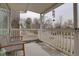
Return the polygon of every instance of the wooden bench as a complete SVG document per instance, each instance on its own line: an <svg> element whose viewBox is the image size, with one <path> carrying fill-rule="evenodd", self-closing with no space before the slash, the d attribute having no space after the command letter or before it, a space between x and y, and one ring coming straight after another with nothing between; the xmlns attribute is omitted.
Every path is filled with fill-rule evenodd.
<svg viewBox="0 0 79 59"><path fill-rule="evenodd" d="M2 36L2 41L3 39L5 43L6 41L6 44L2 44L2 46L0 48L5 48L6 50L6 52L16 51L21 50L23 50L23 55L25 55L25 53L24 46L25 42L22 42L22 36L12 36L6 37L8 36ZM1 40L0 39L0 41L1 41Z"/></svg>

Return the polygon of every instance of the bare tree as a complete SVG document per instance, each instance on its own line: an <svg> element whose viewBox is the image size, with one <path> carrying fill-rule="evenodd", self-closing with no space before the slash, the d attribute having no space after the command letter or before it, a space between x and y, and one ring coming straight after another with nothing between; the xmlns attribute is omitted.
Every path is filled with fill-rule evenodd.
<svg viewBox="0 0 79 59"><path fill-rule="evenodd" d="M32 22L31 18L27 18L25 22L26 29L27 28L31 28L31 24Z"/></svg>
<svg viewBox="0 0 79 59"><path fill-rule="evenodd" d="M53 19L49 18L44 22L43 27L45 29L52 29L53 27L52 20Z"/></svg>
<svg viewBox="0 0 79 59"><path fill-rule="evenodd" d="M55 22L55 28L62 28L62 16L59 16L59 20L56 24Z"/></svg>
<svg viewBox="0 0 79 59"><path fill-rule="evenodd" d="M34 19L32 24L32 28L39 29L40 28L40 24L39 19L35 18Z"/></svg>
<svg viewBox="0 0 79 59"><path fill-rule="evenodd" d="M73 23L71 19L69 19L68 22L68 26L69 28L73 28Z"/></svg>
<svg viewBox="0 0 79 59"><path fill-rule="evenodd" d="M68 19L68 21L63 24L63 27L66 28L73 28L74 27L73 24L72 20Z"/></svg>

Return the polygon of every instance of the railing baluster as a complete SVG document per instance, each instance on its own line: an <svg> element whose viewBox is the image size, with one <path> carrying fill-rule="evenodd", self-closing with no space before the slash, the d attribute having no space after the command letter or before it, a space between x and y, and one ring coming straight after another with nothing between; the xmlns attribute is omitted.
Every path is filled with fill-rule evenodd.
<svg viewBox="0 0 79 59"><path fill-rule="evenodd" d="M61 44L60 41L60 29L59 32L59 36L58 34L59 38L59 49Z"/></svg>
<svg viewBox="0 0 79 59"><path fill-rule="evenodd" d="M64 40L65 34L64 36L65 32L63 32L63 40L62 38L63 42L63 51L64 49Z"/></svg>
<svg viewBox="0 0 79 59"><path fill-rule="evenodd" d="M70 38L71 36L70 41L70 53L72 56L72 50L71 41L73 40L72 37L72 33L71 31Z"/></svg>
<svg viewBox="0 0 79 59"><path fill-rule="evenodd" d="M61 30L61 48L63 51L62 47L63 49L63 39L62 41L63 37L63 32Z"/></svg>
<svg viewBox="0 0 79 59"><path fill-rule="evenodd" d="M65 51L66 49L66 39L65 39L67 36L67 32L65 32L64 35L64 46L63 50Z"/></svg>
<svg viewBox="0 0 79 59"><path fill-rule="evenodd" d="M58 43L59 41L58 46L59 44L58 48L60 48L60 44L61 46L60 41L60 30L58 30Z"/></svg>
<svg viewBox="0 0 79 59"><path fill-rule="evenodd" d="M72 34L73 35L73 39L71 41L71 50L73 55L74 53L74 30Z"/></svg>
<svg viewBox="0 0 79 59"><path fill-rule="evenodd" d="M62 40L61 42L62 36L62 30L60 30L60 48L62 48Z"/></svg>
<svg viewBox="0 0 79 59"><path fill-rule="evenodd" d="M61 28L60 30L59 36L60 40L60 49L61 47Z"/></svg>
<svg viewBox="0 0 79 59"><path fill-rule="evenodd" d="M59 45L58 38L58 31L56 31L56 39L57 47L58 49L58 43Z"/></svg>
<svg viewBox="0 0 79 59"><path fill-rule="evenodd" d="M54 33L56 32L53 32L54 39L53 43L55 47L55 34Z"/></svg>
<svg viewBox="0 0 79 59"><path fill-rule="evenodd" d="M68 33L67 31L66 40L66 52L68 52Z"/></svg>
<svg viewBox="0 0 79 59"><path fill-rule="evenodd" d="M67 32L65 32L65 40L64 38L65 42L65 51L67 51L67 41L68 37L67 36Z"/></svg>
<svg viewBox="0 0 79 59"><path fill-rule="evenodd" d="M55 34L55 44L57 48L57 42L56 44L57 40L57 36L56 38L57 34L56 36L57 32L57 31L53 34Z"/></svg>
<svg viewBox="0 0 79 59"><path fill-rule="evenodd" d="M56 47L58 47L58 34L56 30Z"/></svg>

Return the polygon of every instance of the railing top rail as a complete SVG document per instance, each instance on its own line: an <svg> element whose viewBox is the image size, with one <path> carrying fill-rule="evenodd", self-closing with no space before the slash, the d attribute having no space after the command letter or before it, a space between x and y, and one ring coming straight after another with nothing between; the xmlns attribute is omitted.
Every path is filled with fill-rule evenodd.
<svg viewBox="0 0 79 59"><path fill-rule="evenodd" d="M51 31L58 32L56 31L65 32L74 32L76 30L72 29L44 29L46 30L42 29L45 31Z"/></svg>

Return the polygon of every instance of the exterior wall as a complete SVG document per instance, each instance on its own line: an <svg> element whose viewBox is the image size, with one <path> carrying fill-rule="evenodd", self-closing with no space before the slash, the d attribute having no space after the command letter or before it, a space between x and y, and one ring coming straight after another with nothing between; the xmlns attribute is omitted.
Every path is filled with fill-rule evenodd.
<svg viewBox="0 0 79 59"><path fill-rule="evenodd" d="M19 24L20 16L20 12L14 11L12 9L11 14L11 19L10 20L11 28L19 28Z"/></svg>
<svg viewBox="0 0 79 59"><path fill-rule="evenodd" d="M9 35L8 26L8 19L9 21L8 16L9 15L8 10L0 8L0 44L5 45L7 44L6 37L7 36ZM5 36L5 37L4 38L4 36Z"/></svg>
<svg viewBox="0 0 79 59"><path fill-rule="evenodd" d="M19 24L20 16L19 12L14 11L12 10L11 12L9 11L8 13L8 10L2 9L0 9L0 43L2 46L10 44L17 43L18 41L17 42L15 38L14 37L14 41L11 41L9 34L11 34L11 36L14 36L18 35L19 36L20 35L20 31L18 30L13 30L12 28L16 29L15 28L19 29ZM21 46L17 46L8 48L5 48L7 52L12 51L18 49L22 49L22 44ZM9 12L12 14L9 15ZM10 20L9 17L9 16L10 16ZM10 21L10 22L9 23L9 21ZM10 27L9 28L9 26L10 26ZM14 53L14 55L15 55L15 54Z"/></svg>
<svg viewBox="0 0 79 59"><path fill-rule="evenodd" d="M0 8L0 31L0 35L3 35L8 34L8 30L7 32L5 31L7 33L3 34L4 31L2 30L1 29L8 29L8 15L9 15L7 10Z"/></svg>
<svg viewBox="0 0 79 59"><path fill-rule="evenodd" d="M19 36L20 35L20 31L18 30L12 30L15 29L19 29L20 28L19 24L20 16L20 12L15 11L11 10L11 14L10 25L10 30L11 28L10 32L12 36L13 35L17 36L15 35Z"/></svg>

